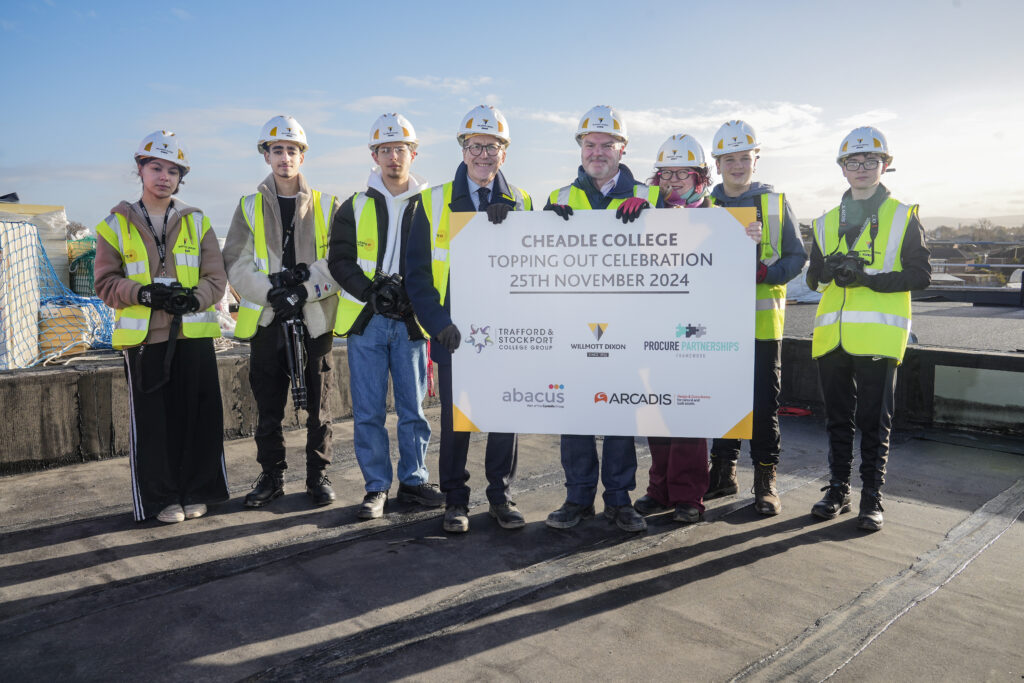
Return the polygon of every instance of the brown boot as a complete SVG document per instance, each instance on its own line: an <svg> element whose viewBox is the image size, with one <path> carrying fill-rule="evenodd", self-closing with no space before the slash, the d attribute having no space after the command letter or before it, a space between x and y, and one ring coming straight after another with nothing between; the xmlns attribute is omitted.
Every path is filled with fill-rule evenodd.
<svg viewBox="0 0 1024 683"><path fill-rule="evenodd" d="M712 455L709 476L709 487L703 499L708 500L729 495L735 495L738 491L738 484L736 476L736 462L722 457Z"/></svg>
<svg viewBox="0 0 1024 683"><path fill-rule="evenodd" d="M771 464L755 463L754 484L752 491L755 496L755 510L759 513L767 516L776 515L781 512L781 503L776 486L776 466Z"/></svg>

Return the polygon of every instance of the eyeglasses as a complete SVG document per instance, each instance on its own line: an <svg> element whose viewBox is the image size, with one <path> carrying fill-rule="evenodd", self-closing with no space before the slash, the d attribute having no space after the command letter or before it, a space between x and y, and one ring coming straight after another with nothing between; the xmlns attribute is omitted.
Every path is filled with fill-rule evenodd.
<svg viewBox="0 0 1024 683"><path fill-rule="evenodd" d="M861 168L868 170L873 170L877 168L881 162L877 159L869 159L864 161L860 161L848 160L843 162L845 169L849 171L855 171Z"/></svg>
<svg viewBox="0 0 1024 683"><path fill-rule="evenodd" d="M677 179L681 181L686 180L689 176L694 175L694 176L698 175L697 171L686 169L681 169L677 171L674 171L666 169L660 169L659 173L659 177L669 181Z"/></svg>
<svg viewBox="0 0 1024 683"><path fill-rule="evenodd" d="M410 151L410 148L406 145L400 144L389 146L384 145L376 147L376 154L385 156L389 156L393 153L401 156Z"/></svg>
<svg viewBox="0 0 1024 683"><path fill-rule="evenodd" d="M498 152L502 149L500 145L492 143L493 144L482 145L474 143L463 147L463 149L469 152L473 156L479 156L485 150L487 155L492 157L497 156Z"/></svg>

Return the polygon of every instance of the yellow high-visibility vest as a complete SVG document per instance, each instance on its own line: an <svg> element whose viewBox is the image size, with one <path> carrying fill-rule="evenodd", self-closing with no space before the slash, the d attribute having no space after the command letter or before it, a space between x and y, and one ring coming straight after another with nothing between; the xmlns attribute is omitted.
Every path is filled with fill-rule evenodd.
<svg viewBox="0 0 1024 683"><path fill-rule="evenodd" d="M570 185L552 191L549 196L549 202L553 204L568 205L574 209L585 210L593 209L585 191L574 185ZM656 205L659 195L659 187L636 183L633 189L633 197L645 197L652 207ZM605 210L615 210L624 202L626 198L616 198L611 200Z"/></svg>
<svg viewBox="0 0 1024 683"><path fill-rule="evenodd" d="M832 282L826 286L816 312L812 342L812 357L818 358L839 346L852 355L889 357L902 363L911 327L911 292L880 293L865 287L841 287ZM905 205L890 197L878 209L878 234L872 241L869 217L852 250L872 261L863 268L866 275L902 271L900 253L908 225L918 209L917 205ZM841 210L837 207L811 223L815 241L823 256L851 251L839 234Z"/></svg>
<svg viewBox="0 0 1024 683"><path fill-rule="evenodd" d="M432 272L434 285L439 295L440 302L443 304L447 288L450 262L449 258L450 244L449 228L451 211L449 207L452 195L453 181L426 190L421 196L425 214L430 222L431 233ZM515 203L514 211L532 210L532 199L526 192L514 186L508 185Z"/></svg>
<svg viewBox="0 0 1024 683"><path fill-rule="evenodd" d="M96 227L97 233L120 253L127 278L144 286L153 282L149 267L149 259L145 244L137 228L122 214L114 213ZM171 250L173 256L176 280L184 287L191 288L198 285L200 277L201 253L201 242L211 227L210 221L200 212L192 212L183 216L177 239ZM120 349L140 345L147 336L152 308L139 304L116 310L112 342L114 348ZM182 333L188 338L219 337L221 332L213 305L207 309L182 316Z"/></svg>
<svg viewBox="0 0 1024 683"><path fill-rule="evenodd" d="M378 255L378 232L376 202L361 191L353 196L353 213L356 224L356 259L366 278L373 280L376 270ZM347 336L352 326L366 304L344 289L340 287L340 301L333 333L338 336Z"/></svg>
<svg viewBox="0 0 1024 683"><path fill-rule="evenodd" d="M253 234L253 256L256 269L269 276L269 259L264 226L263 197L260 192L242 197L240 203L246 223ZM316 243L316 260L326 258L328 246L329 213L333 205L334 196L323 194L313 189L314 216ZM239 311L234 336L238 339L248 339L255 335L263 309L261 304L243 298L239 303Z"/></svg>
<svg viewBox="0 0 1024 683"><path fill-rule="evenodd" d="M755 340L781 340L783 336L787 290L786 284L774 285L759 283L756 287L755 318ZM781 258L782 228L784 213L784 196L781 192L760 194L762 231L760 262L768 266L773 265ZM718 205L713 196L711 197L712 205Z"/></svg>

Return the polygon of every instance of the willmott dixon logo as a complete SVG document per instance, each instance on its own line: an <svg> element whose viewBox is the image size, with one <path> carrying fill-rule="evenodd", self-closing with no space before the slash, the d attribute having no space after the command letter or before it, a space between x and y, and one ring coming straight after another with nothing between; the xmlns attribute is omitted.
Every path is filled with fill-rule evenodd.
<svg viewBox="0 0 1024 683"><path fill-rule="evenodd" d="M476 348L478 355L485 347L493 345L493 341L490 336L490 325L482 326L475 326L470 324L470 334L465 343L473 345Z"/></svg>
<svg viewBox="0 0 1024 683"><path fill-rule="evenodd" d="M600 340L606 331L609 323L587 323L596 341L600 341Z"/></svg>

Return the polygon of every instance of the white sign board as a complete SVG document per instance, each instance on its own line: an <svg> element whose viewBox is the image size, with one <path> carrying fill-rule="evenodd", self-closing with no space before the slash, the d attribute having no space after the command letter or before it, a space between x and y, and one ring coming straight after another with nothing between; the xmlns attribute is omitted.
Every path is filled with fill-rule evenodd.
<svg viewBox="0 0 1024 683"><path fill-rule="evenodd" d="M610 211L577 211L567 222L550 211L512 212L500 226L489 223L484 213L454 213L451 218L451 314L464 339L453 357L453 399L456 431L750 438L752 407L756 246L742 228L756 217L753 209L647 209L634 223L624 224Z"/></svg>

